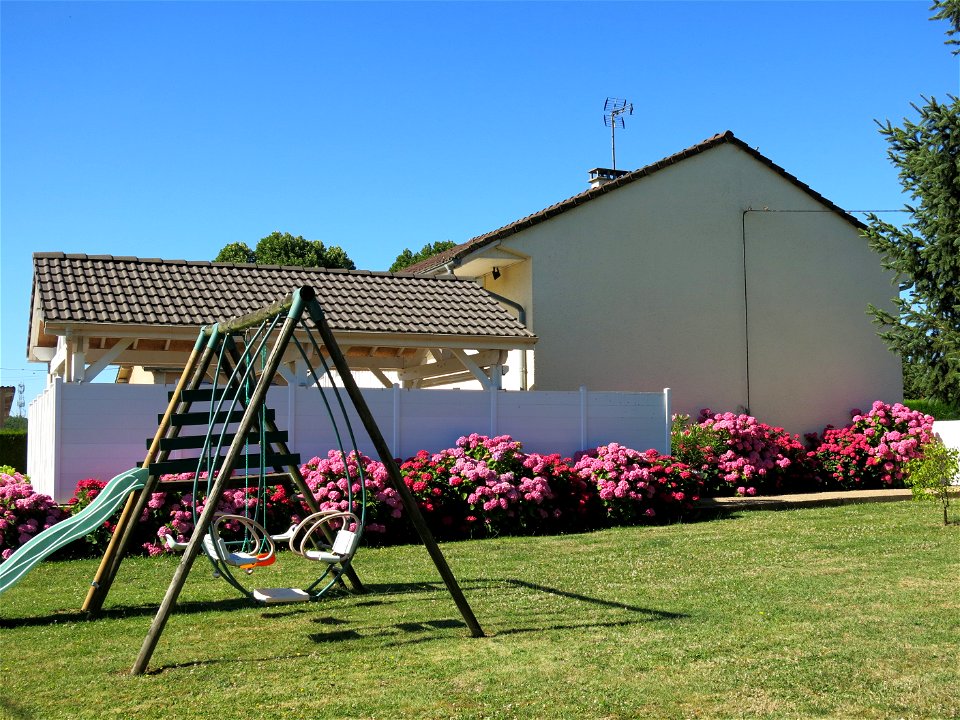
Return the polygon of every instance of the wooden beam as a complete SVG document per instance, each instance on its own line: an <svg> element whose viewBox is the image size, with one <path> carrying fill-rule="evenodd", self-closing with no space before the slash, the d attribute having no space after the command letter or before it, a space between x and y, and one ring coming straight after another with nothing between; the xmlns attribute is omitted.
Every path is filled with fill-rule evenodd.
<svg viewBox="0 0 960 720"><path fill-rule="evenodd" d="M398 378L402 381L415 381L454 373L465 369L470 370L470 368L462 358L458 356L441 362L429 363L401 370L398 374ZM471 355L462 354L469 359L468 362L475 366L487 366L498 362L500 355L499 350L487 350Z"/></svg>
<svg viewBox="0 0 960 720"><path fill-rule="evenodd" d="M94 362L87 367L82 382L90 382L98 376L106 367L114 362L134 341L130 338L124 338L115 343L111 348L107 350ZM93 356L94 352L88 353Z"/></svg>
<svg viewBox="0 0 960 720"><path fill-rule="evenodd" d="M446 385L451 385L457 383L475 381L476 379L472 373L468 371L463 371L453 374L420 380L417 384L418 388L423 388L436 387Z"/></svg>
<svg viewBox="0 0 960 720"><path fill-rule="evenodd" d="M463 350L455 349L452 351L457 358L474 376L481 384L484 388L489 389L496 387L497 383L493 374L496 371L492 370L489 375L482 369L481 364L476 361L480 359L477 355L469 356ZM496 352L497 358L496 362L499 362L499 353ZM488 362L483 365L489 365L493 363Z"/></svg>
<svg viewBox="0 0 960 720"><path fill-rule="evenodd" d="M369 370L381 383L385 388L393 388L393 383L388 376L387 376L378 368L370 368Z"/></svg>

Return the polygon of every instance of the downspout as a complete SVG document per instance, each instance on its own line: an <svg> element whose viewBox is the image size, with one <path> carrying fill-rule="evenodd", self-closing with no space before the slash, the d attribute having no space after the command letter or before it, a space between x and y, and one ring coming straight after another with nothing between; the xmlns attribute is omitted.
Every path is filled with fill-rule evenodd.
<svg viewBox="0 0 960 720"><path fill-rule="evenodd" d="M744 317L745 333L745 363L746 385L746 413L750 413L751 398L750 393L750 355L749 332L748 298L747 273L747 252L745 228L745 220L747 213L756 211L749 207L742 212L741 221L741 230L743 277Z"/></svg>
<svg viewBox="0 0 960 720"><path fill-rule="evenodd" d="M525 308L519 303L496 293L485 288L487 293L491 295L497 301L509 306L518 312L518 320L526 329L527 325ZM525 391L528 389L527 378L528 371L527 362L527 350L523 349L521 356L521 389Z"/></svg>

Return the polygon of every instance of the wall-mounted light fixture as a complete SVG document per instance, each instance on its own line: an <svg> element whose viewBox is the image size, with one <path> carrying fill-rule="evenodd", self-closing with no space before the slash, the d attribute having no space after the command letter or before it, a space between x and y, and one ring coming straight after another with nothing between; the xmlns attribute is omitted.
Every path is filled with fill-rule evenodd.
<svg viewBox="0 0 960 720"><path fill-rule="evenodd" d="M493 279L496 280L500 278L501 274L499 267L493 267L492 274Z"/></svg>

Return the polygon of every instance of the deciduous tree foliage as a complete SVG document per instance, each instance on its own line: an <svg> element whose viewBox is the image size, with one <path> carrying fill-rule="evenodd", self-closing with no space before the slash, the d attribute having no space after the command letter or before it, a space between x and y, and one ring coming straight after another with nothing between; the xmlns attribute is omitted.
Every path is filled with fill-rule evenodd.
<svg viewBox="0 0 960 720"><path fill-rule="evenodd" d="M918 118L905 118L900 128L889 122L880 123L880 131L889 143L888 156L899 169L900 182L911 201L905 206L912 218L901 227L882 221L875 215L870 216L867 234L872 246L882 255L884 267L897 272L902 296L895 298L896 312L870 307L882 337L909 367L913 388L928 397L946 402L960 397L960 99L949 95L946 103L925 97L923 106L913 105ZM960 21L960 1L950 0L934 4L935 19L948 19L952 26L951 34L957 34Z"/></svg>
<svg viewBox="0 0 960 720"><path fill-rule="evenodd" d="M416 263L420 262L451 248L455 247L456 243L446 240L427 244L416 253L414 253L408 248L404 249L402 253L399 254L394 262L390 267L390 272L397 272Z"/></svg>
<svg viewBox="0 0 960 720"><path fill-rule="evenodd" d="M326 247L320 240L309 241L302 237L276 231L258 241L256 249L251 249L246 243L236 242L226 245L215 258L215 262L252 263L267 265L290 265L294 266L355 269L355 264L341 247L337 246Z"/></svg>

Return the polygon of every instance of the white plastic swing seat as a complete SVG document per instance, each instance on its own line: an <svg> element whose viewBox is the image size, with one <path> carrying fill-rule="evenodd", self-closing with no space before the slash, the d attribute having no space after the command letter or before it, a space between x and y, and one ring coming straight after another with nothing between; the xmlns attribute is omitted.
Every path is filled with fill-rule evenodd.
<svg viewBox="0 0 960 720"><path fill-rule="evenodd" d="M339 563L352 557L358 537L356 532L341 529L337 533L331 550L310 550L304 549L303 556L310 560L334 564Z"/></svg>
<svg viewBox="0 0 960 720"><path fill-rule="evenodd" d="M284 604L304 602L308 602L311 598L309 594L303 590L296 588L262 588L264 589L254 589L253 594L254 599L262 603L270 605L275 604Z"/></svg>
<svg viewBox="0 0 960 720"><path fill-rule="evenodd" d="M209 533L203 539L204 550L212 557L221 559L226 563L234 567L241 567L263 561L258 555L244 552L235 552L229 551L223 541L219 539L219 553L214 544L214 540Z"/></svg>

